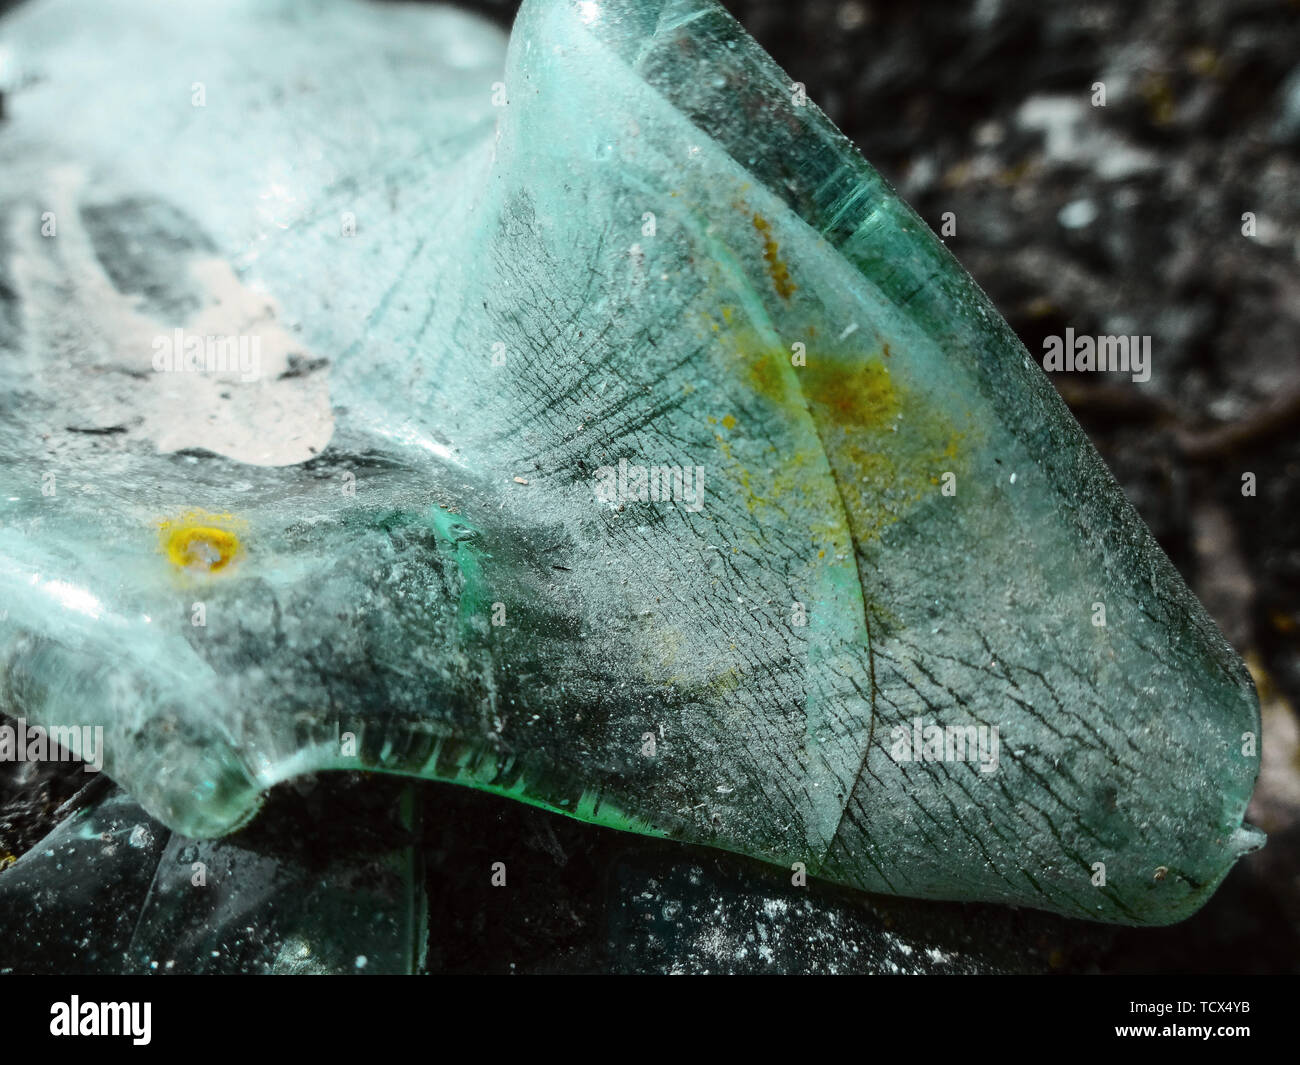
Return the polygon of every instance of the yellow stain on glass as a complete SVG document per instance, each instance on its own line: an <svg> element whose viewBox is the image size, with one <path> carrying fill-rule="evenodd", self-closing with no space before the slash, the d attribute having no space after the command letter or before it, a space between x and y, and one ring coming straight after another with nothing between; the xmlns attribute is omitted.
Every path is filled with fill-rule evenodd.
<svg viewBox="0 0 1300 1065"><path fill-rule="evenodd" d="M791 351L773 347L753 330L730 330L725 339L736 365L752 392L791 418L806 410L839 488L837 493L848 511L854 537L860 542L871 541L933 491L942 471L965 467L964 426L891 371L889 345L863 349L857 344L817 343L808 333L803 364L791 365ZM772 503L787 507L796 495L809 495L817 481L807 477L807 463L820 461L815 454L785 453L774 464L766 491L752 491L746 471L740 477L750 495L750 507ZM812 513L832 514L835 501L829 497L819 506L814 498L804 500ZM829 542L836 530L819 530Z"/></svg>
<svg viewBox="0 0 1300 1065"><path fill-rule="evenodd" d="M240 534L247 524L228 513L213 513L193 508L175 519L166 519L159 523L161 549L172 564L179 569L192 574L203 575L218 573L227 569L244 552Z"/></svg>
<svg viewBox="0 0 1300 1065"><path fill-rule="evenodd" d="M772 235L770 223L761 215L753 214L752 224L764 243L763 257L767 265L769 275L778 294L787 302L797 287L792 281L787 264L779 256L779 245Z"/></svg>

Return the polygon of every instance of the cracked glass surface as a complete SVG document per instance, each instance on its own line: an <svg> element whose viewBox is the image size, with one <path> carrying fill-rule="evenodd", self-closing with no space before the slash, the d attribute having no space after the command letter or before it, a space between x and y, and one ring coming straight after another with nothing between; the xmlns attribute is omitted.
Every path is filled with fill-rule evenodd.
<svg viewBox="0 0 1300 1065"><path fill-rule="evenodd" d="M5 19L16 76L0 141L5 227L0 233L0 709L42 726L102 726L106 769L152 817L189 838L219 837L249 823L270 786L321 769L368 769L464 783L596 823L734 850L857 888L916 897L1007 902L1117 923L1164 924L1191 914L1259 836L1241 823L1257 771L1258 704L1246 670L1166 560L1033 360L948 251L750 38L712 1L526 2L510 39L458 12L299 2L151 6L117 3L38 3ZM998 729L995 759L900 759L898 749L929 726ZM187 340L233 336L218 369L186 369ZM670 469L658 500L639 477Z"/></svg>

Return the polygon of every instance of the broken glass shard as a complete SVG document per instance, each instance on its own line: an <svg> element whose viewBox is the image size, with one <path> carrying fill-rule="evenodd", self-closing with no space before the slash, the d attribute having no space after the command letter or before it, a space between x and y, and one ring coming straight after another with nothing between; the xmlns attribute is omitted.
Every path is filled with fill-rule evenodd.
<svg viewBox="0 0 1300 1065"><path fill-rule="evenodd" d="M1167 924L1196 909L1258 835L1241 823L1257 770L1258 705L1245 668L1187 589L1013 332L931 232L714 0L526 0L510 40L454 11L303 2L148 5L120 0L24 6L4 20L13 69L1 140L0 315L0 709L43 728L102 729L105 771L162 824L194 838L219 837L249 822L270 786L316 770L361 768L459 782L603 825L723 847L873 892L1017 903L1110 922Z"/></svg>

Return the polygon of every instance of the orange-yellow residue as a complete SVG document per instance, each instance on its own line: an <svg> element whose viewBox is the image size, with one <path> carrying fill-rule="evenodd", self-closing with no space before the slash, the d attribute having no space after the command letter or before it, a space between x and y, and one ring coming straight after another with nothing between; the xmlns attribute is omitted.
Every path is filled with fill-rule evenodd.
<svg viewBox="0 0 1300 1065"><path fill-rule="evenodd" d="M161 549L174 566L191 573L208 574L223 571L241 555L242 547L239 533L246 524L227 513L217 514L195 509L187 512L177 518L164 520L159 523Z"/></svg>
<svg viewBox="0 0 1300 1065"><path fill-rule="evenodd" d="M779 245L772 236L770 223L761 215L755 214L753 218L753 225L763 239L764 245L763 256L767 264L769 273L778 294L787 301L796 289L785 262L779 258Z"/></svg>

